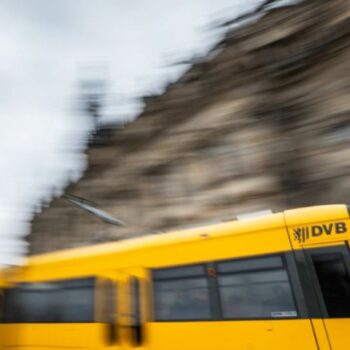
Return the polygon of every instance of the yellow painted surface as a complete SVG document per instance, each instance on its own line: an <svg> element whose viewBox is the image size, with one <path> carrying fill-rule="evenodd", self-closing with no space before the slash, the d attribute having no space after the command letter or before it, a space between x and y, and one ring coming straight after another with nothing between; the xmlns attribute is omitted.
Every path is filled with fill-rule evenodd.
<svg viewBox="0 0 350 350"><path fill-rule="evenodd" d="M51 346L64 347L71 347L98 348L105 345L103 337L103 325L98 323L82 324L77 323L65 324L61 324L31 324L9 325L3 325L3 326L7 335L15 335L7 338L5 335L4 346L9 347L19 345L31 348L39 347L50 348Z"/></svg>
<svg viewBox="0 0 350 350"><path fill-rule="evenodd" d="M336 205L325 205L294 209L289 210L285 211L285 215L287 220L288 225L308 224L315 223L325 221L331 221L344 219L349 217L346 205L342 204Z"/></svg>
<svg viewBox="0 0 350 350"><path fill-rule="evenodd" d="M349 218L345 204L299 209L258 218L241 220L187 230L82 248L47 254L30 258L25 266L12 270L6 276L6 283L31 282L94 276L115 281L118 285L118 343L111 346L106 343L107 326L101 323L81 324L36 324L0 325L0 341L3 348L19 349L101 349L106 348L118 350L136 349L131 343L130 322L130 306L129 283L132 275L141 279L142 306L142 319L145 324L145 345L137 349L168 350L179 350L288 349L313 350L319 346L319 350L329 350L327 331L330 335L333 350L344 350L347 343L344 335L345 329L350 329L347 321L331 320L325 327L322 320L295 319L291 320L231 321L197 322L152 322L152 315L150 285L148 269L214 261L282 252L303 248L307 245L334 244L338 241L332 235L328 235L325 240L304 244L293 241L292 228L302 226L334 223L345 220L348 230ZM100 295L96 295L96 316L99 312ZM318 338L316 343L315 334Z"/></svg>
<svg viewBox="0 0 350 350"><path fill-rule="evenodd" d="M329 339L333 350L350 350L350 318L346 319L342 319L325 319L324 321Z"/></svg>
<svg viewBox="0 0 350 350"><path fill-rule="evenodd" d="M317 338L317 343L320 350L331 350L330 344L327 332L324 324L324 320L322 319L313 319L312 321L312 325Z"/></svg>
<svg viewBox="0 0 350 350"><path fill-rule="evenodd" d="M253 349L266 350L276 349L291 350L312 350L317 349L312 330L310 320L282 320L280 321L234 321L212 322L171 323L150 323L148 326L148 339L149 349L156 350L176 350L180 349L187 350L249 350Z"/></svg>

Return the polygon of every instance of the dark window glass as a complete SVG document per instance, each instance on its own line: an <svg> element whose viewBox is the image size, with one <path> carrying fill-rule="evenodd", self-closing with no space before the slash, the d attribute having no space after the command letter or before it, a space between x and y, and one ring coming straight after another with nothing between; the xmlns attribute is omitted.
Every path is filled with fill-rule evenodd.
<svg viewBox="0 0 350 350"><path fill-rule="evenodd" d="M5 294L5 303L4 322L19 323L17 322L27 323L54 322L57 318L57 313L56 315L57 308L55 304L55 293L57 289L50 284L31 284L29 285L24 285L20 287L7 290Z"/></svg>
<svg viewBox="0 0 350 350"><path fill-rule="evenodd" d="M328 313L330 317L350 317L350 282L349 275L344 262L343 256L339 253L327 253L323 254L313 255L312 258L318 278Z"/></svg>
<svg viewBox="0 0 350 350"><path fill-rule="evenodd" d="M0 323L3 322L4 316L4 289L0 289Z"/></svg>
<svg viewBox="0 0 350 350"><path fill-rule="evenodd" d="M44 323L67 322L93 322L94 318L94 284L93 279L87 279L80 283L80 280L75 281L71 281L44 283L36 283L24 284L17 287L5 290L4 315L3 320L7 323Z"/></svg>
<svg viewBox="0 0 350 350"><path fill-rule="evenodd" d="M196 276L204 276L206 272L205 267L204 265L194 265L192 266L188 266L177 268L169 268L157 270L156 269L153 273L153 277L158 280L159 279L165 279L182 278Z"/></svg>
<svg viewBox="0 0 350 350"><path fill-rule="evenodd" d="M273 268L272 260L268 257L266 263L263 262L264 258L260 259L252 259L261 261L261 265L258 270L247 271L247 267L255 267L254 263L248 259L246 267L243 260L237 262L244 272L240 272L236 267L231 269L234 273L219 274L218 279L219 290L222 306L223 319L248 319L297 317L297 313L287 273L281 266L281 259L276 259L276 268ZM269 266L272 268L261 270L261 266ZM233 267L235 262L231 262Z"/></svg>
<svg viewBox="0 0 350 350"><path fill-rule="evenodd" d="M56 302L58 305L58 321L61 322L71 323L88 322L93 322L94 318L94 312L93 308L94 302L94 292L93 288L83 287L74 287L72 288L62 288L57 294L56 298L57 298Z"/></svg>
<svg viewBox="0 0 350 350"><path fill-rule="evenodd" d="M17 313L17 309L15 301L16 300L15 289L5 289L4 292L4 298L3 309L2 322L8 323L12 323L15 322L16 315Z"/></svg>
<svg viewBox="0 0 350 350"><path fill-rule="evenodd" d="M257 258L246 260L233 261L223 262L218 264L218 273L240 272L252 270L257 269L263 269L283 267L283 263L280 256L274 256L270 257L262 258Z"/></svg>
<svg viewBox="0 0 350 350"><path fill-rule="evenodd" d="M211 314L209 292L208 281L206 276L204 267L194 271L203 276L197 276L189 277L187 268L179 268L175 278L163 279L154 279L155 319L161 321L202 320L211 319ZM186 278L181 278L181 271L185 271Z"/></svg>

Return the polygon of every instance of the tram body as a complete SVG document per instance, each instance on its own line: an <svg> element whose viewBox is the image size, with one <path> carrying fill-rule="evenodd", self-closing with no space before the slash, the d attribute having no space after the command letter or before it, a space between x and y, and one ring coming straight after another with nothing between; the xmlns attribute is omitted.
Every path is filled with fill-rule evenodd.
<svg viewBox="0 0 350 350"><path fill-rule="evenodd" d="M3 271L0 335L0 344L3 349L77 349L214 350L251 349L346 350L350 349L350 223L347 205L330 205L297 209L255 218L233 221L186 230L46 254L30 257L25 265Z"/></svg>

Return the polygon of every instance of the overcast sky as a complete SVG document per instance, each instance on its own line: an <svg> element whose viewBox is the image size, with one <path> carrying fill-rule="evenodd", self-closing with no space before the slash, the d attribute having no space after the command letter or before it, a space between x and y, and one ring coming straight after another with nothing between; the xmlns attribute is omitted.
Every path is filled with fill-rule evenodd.
<svg viewBox="0 0 350 350"><path fill-rule="evenodd" d="M34 207L42 200L60 192L69 181L77 180L84 170L86 162L82 154L92 122L72 110L73 101L76 97L78 81L89 71L86 67L103 67L103 74L110 82L110 91L118 95L121 108L112 112L120 118L136 114L141 107L136 98L143 93L160 91L166 82L174 79L186 66L169 66L173 62L205 52L218 38L218 32L209 29L209 24L218 19L230 18L252 9L261 1L255 0L97 0L0 0L0 20L2 28L0 35L0 104L1 119L0 142L0 263L16 262L20 254L24 252L23 238L30 230L29 222L32 216Z"/></svg>

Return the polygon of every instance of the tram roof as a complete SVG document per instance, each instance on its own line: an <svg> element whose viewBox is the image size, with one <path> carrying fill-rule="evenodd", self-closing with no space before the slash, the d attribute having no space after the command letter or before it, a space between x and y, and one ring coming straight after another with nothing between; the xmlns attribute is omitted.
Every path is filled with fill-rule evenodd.
<svg viewBox="0 0 350 350"><path fill-rule="evenodd" d="M201 239L205 239L225 236L229 235L242 234L254 231L257 232L286 225L290 226L343 218L348 217L348 213L347 206L343 204L335 204L331 205L326 205L309 207L287 210L286 211L257 217L245 218L223 222L212 223L208 225L202 224L193 228L179 229L168 232L146 235L114 242L109 242L88 246L84 246L46 253L29 257L27 261L28 265L36 265L47 264L74 259L81 258L97 257L106 254L144 249L144 248L186 243Z"/></svg>

